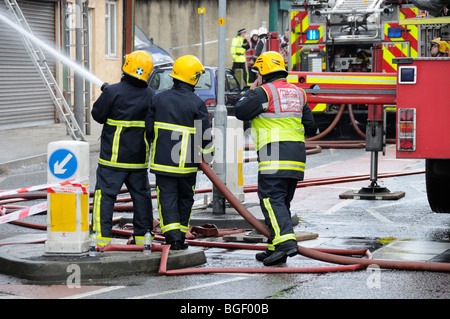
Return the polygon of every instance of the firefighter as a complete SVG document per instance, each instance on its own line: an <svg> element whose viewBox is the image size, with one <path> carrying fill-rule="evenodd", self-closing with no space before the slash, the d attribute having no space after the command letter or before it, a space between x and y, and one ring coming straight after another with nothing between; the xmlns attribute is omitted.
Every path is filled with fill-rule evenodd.
<svg viewBox="0 0 450 319"><path fill-rule="evenodd" d="M92 116L98 123L103 124L100 153L97 171L92 220L92 229L97 235L97 243L100 247L111 243L113 210L117 195L124 183L127 187L133 200L134 212L133 220L134 230L130 243L142 244L147 230L152 230L153 224L151 194L148 175L149 151L149 144L146 137L145 120L154 92L147 84L147 79L153 69L153 62L149 54L144 51L136 51L127 55L122 68L123 76L119 83L102 86L102 93L93 105Z"/></svg>
<svg viewBox="0 0 450 319"><path fill-rule="evenodd" d="M436 38L431 41L431 44L430 53L432 57L448 57L449 48L449 44L445 41L442 41L441 38Z"/></svg>
<svg viewBox="0 0 450 319"><path fill-rule="evenodd" d="M197 170L200 158L199 151L205 156L213 155L213 146L208 112L204 101L193 92L200 76L205 73L205 69L197 57L190 55L179 57L174 63L173 69L170 75L173 79L173 88L156 95L153 99L146 121L146 128L153 141L150 165L150 172L154 173L156 178L156 186L160 226L166 242L173 250L186 249L185 236L189 228L189 222L193 205Z"/></svg>
<svg viewBox="0 0 450 319"><path fill-rule="evenodd" d="M231 46L231 53L233 61L232 69L234 73L237 69L242 69L243 74L243 78L241 79L240 83L247 83L246 58L246 50L250 47L246 38L246 32L245 28L238 31L236 36L232 39Z"/></svg>
<svg viewBox="0 0 450 319"><path fill-rule="evenodd" d="M260 27L258 30L258 39L255 51L255 55L254 60L256 61L257 58L263 53L267 51L267 29L264 27Z"/></svg>
<svg viewBox="0 0 450 319"><path fill-rule="evenodd" d="M291 219L290 206L298 181L303 180L305 167L306 153L304 131L304 127L314 127L314 121L311 111L306 101L306 95L303 90L287 82L286 78L288 74L286 70L283 57L278 52L271 51L261 54L254 64L258 71L258 80L253 83L250 90L245 93L235 106L235 116L241 120L251 120L252 132L258 157L258 193L261 209L264 215L266 224L270 230L271 240L266 251L256 254L256 259L263 262L267 266L275 265L286 261L288 256L293 256L297 254L297 244Z"/></svg>

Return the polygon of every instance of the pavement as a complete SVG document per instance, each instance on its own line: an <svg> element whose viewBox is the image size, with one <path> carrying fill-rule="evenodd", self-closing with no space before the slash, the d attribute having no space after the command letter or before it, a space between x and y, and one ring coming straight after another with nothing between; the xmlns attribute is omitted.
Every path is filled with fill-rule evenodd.
<svg viewBox="0 0 450 319"><path fill-rule="evenodd" d="M17 168L26 165L43 162L47 160L47 147L50 142L72 140L71 136L67 134L66 127L64 123L53 124L31 127L6 130L0 130L0 138L2 149L0 153L0 171ZM102 125L92 121L91 126L91 134L86 136L86 140L89 144L91 152L98 151L100 146L100 137Z"/></svg>

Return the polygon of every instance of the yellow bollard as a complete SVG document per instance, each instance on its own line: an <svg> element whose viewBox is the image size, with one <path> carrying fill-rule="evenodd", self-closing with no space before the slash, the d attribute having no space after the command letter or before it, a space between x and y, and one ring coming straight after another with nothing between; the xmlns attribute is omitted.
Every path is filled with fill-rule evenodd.
<svg viewBox="0 0 450 319"><path fill-rule="evenodd" d="M72 180L82 181L79 185L64 185L48 189L47 199L48 203L47 220L47 240L45 244L45 252L48 254L83 254L88 252L89 248L89 220L88 216L89 208L89 145L87 142L75 141L60 141L48 143L48 152L47 157L48 161L48 183L62 182Z"/></svg>
<svg viewBox="0 0 450 319"><path fill-rule="evenodd" d="M226 146L226 185L241 202L245 202L245 196L243 188L244 183L243 178L243 161L244 139L243 122L232 116L228 116L227 119Z"/></svg>

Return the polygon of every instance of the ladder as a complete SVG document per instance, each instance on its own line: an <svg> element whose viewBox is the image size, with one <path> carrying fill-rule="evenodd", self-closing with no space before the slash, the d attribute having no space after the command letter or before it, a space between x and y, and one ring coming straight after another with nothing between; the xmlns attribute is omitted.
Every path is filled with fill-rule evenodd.
<svg viewBox="0 0 450 319"><path fill-rule="evenodd" d="M364 13L379 9L381 4L382 4L383 0L338 0L332 10L333 11L348 11L346 10L354 11L358 13Z"/></svg>
<svg viewBox="0 0 450 319"><path fill-rule="evenodd" d="M84 141L85 137L71 110L54 77L46 61L46 58L40 47L35 44L26 36L22 35L23 41L28 52L34 64L46 86L47 89L53 101L66 125L68 132L74 140L80 139ZM13 17L15 22L31 35L32 31L25 18L16 0L5 0L6 5Z"/></svg>
<svg viewBox="0 0 450 319"><path fill-rule="evenodd" d="M77 48L77 46L81 46L82 50L82 57L80 63L85 69L89 70L90 63L89 38L89 25L88 0L83 1L81 8L73 7L76 5L63 0L64 14L63 27L64 33L65 53L69 56L74 55L73 50ZM83 88L84 102L81 106L84 114L84 127L86 135L90 135L91 127L90 118L91 83L84 78ZM74 71L69 68L65 68L65 73L66 99L72 109L74 109L75 101L74 81L75 77ZM78 10L81 10L81 43L77 43L76 34L76 25Z"/></svg>

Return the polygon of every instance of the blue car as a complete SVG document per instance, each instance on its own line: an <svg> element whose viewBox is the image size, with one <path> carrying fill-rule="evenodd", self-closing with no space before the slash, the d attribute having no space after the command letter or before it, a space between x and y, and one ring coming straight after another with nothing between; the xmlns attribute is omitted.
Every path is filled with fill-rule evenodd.
<svg viewBox="0 0 450 319"><path fill-rule="evenodd" d="M207 67L204 68L206 72L200 78L195 88L195 93L202 98L206 105L210 114L214 112L215 107L217 104L217 73L218 67ZM237 79L231 69L225 69L225 104L227 107L229 115L234 115L233 107L242 96L243 92ZM154 89L157 94L162 91L169 89L173 86L173 79L170 75L172 71L172 67L161 67L161 68L154 70L150 76L148 81L150 87Z"/></svg>

